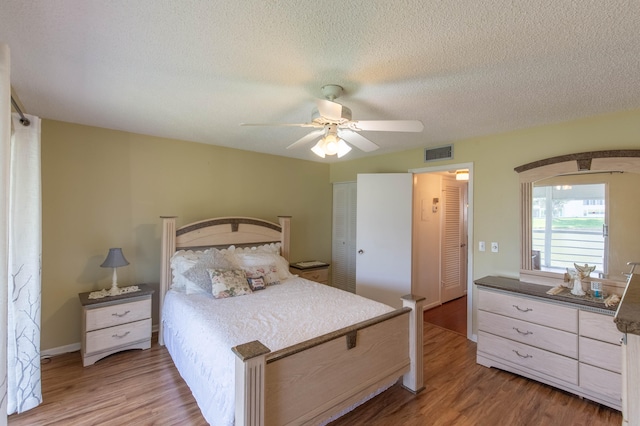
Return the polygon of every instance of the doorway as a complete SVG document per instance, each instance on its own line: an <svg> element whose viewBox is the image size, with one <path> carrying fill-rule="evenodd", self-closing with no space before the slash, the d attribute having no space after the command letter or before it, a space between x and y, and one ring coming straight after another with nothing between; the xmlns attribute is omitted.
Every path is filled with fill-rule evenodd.
<svg viewBox="0 0 640 426"><path fill-rule="evenodd" d="M473 341L472 326L473 287L472 282L472 245L468 242L473 241L472 220L473 190L473 163L452 165L410 170L414 174L413 249L413 292L425 296L425 321L447 328L464 335ZM469 169L469 181L456 180L456 170Z"/></svg>
<svg viewBox="0 0 640 426"><path fill-rule="evenodd" d="M356 197L356 293L393 305L404 294L412 293L425 296L425 309L441 305L440 286L440 231L441 223L430 212L434 211L434 202L438 203L436 210L440 208L441 185L434 194L421 195L422 202L416 202L413 191L420 191L423 186L414 184L419 178L442 180L436 173L446 173L450 170L469 169L468 194L466 206L466 237L473 242L473 163L459 164L410 170L406 173L372 174L358 174ZM474 340L471 311L473 304L472 267L473 263L472 252L468 244L460 248L466 256L466 263L456 267L466 273L461 286L467 289L467 338ZM426 245L416 247L413 235L419 234L414 218L425 217L421 224L431 226L437 237ZM423 264L422 272L435 273L435 279L427 280L416 279L415 268ZM374 265L382 269L382 273L370 274L368 258L382 259ZM369 242L371 234L378 237L386 236L382 244ZM401 234L405 244L390 246L389 241L398 239ZM392 213L390 218L381 213L399 206L399 212ZM334 229L338 216L347 221L346 215L337 215L334 204ZM334 276L333 285L342 289L347 286L338 282ZM374 197L369 205L367 197ZM431 285L418 286L419 282ZM338 265L338 259L333 259L334 264ZM398 261L404 262L401 266L396 265ZM389 270L394 273L387 277ZM370 222L372 226L363 226Z"/></svg>

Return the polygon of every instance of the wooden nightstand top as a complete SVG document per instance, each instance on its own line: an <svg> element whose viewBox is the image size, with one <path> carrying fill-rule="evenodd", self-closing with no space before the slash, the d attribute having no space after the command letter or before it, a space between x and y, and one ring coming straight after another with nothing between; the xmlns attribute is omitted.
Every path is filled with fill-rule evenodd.
<svg viewBox="0 0 640 426"><path fill-rule="evenodd" d="M330 265L326 263L319 261L306 261L302 262L291 263L289 268L292 268L304 271L318 269L328 268Z"/></svg>
<svg viewBox="0 0 640 426"><path fill-rule="evenodd" d="M147 284L137 284L140 290L135 292L127 293L115 296L108 296L103 298L97 299L89 299L90 292L81 293L78 295L82 306L89 307L96 305L105 304L113 302L117 302L128 299L136 298L153 294L154 290Z"/></svg>

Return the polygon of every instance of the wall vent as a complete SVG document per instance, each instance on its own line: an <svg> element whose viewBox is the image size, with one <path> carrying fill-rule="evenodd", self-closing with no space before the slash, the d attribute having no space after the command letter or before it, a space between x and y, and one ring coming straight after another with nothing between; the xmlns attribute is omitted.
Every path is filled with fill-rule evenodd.
<svg viewBox="0 0 640 426"><path fill-rule="evenodd" d="M425 148L424 155L424 162L437 161L442 160L453 159L453 145L447 145L443 146L434 148Z"/></svg>

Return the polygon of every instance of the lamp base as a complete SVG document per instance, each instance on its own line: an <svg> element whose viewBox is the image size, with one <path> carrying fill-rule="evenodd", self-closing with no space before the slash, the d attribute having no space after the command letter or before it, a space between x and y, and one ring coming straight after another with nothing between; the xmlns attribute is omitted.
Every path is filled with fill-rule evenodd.
<svg viewBox="0 0 640 426"><path fill-rule="evenodd" d="M111 297L134 292L140 291L139 287L136 285L132 286L124 287L121 288L116 286L109 289L105 289L97 291L91 292L88 297L90 299L100 299L106 297Z"/></svg>

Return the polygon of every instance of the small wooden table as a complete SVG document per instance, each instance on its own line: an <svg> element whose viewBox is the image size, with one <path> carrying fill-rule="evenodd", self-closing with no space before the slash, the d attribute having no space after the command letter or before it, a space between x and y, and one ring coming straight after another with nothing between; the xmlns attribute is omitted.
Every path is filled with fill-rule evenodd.
<svg viewBox="0 0 640 426"><path fill-rule="evenodd" d="M290 264L290 272L303 278L323 284L328 284L329 278L328 269L329 271L330 264L318 261L307 261L303 262L299 262Z"/></svg>
<svg viewBox="0 0 640 426"><path fill-rule="evenodd" d="M148 284L138 284L139 291L96 299L89 299L90 292L80 293L79 298L82 305L82 343L81 353L84 367L88 366L109 355L123 350L134 349L148 349L151 345L151 299L154 291Z"/></svg>

